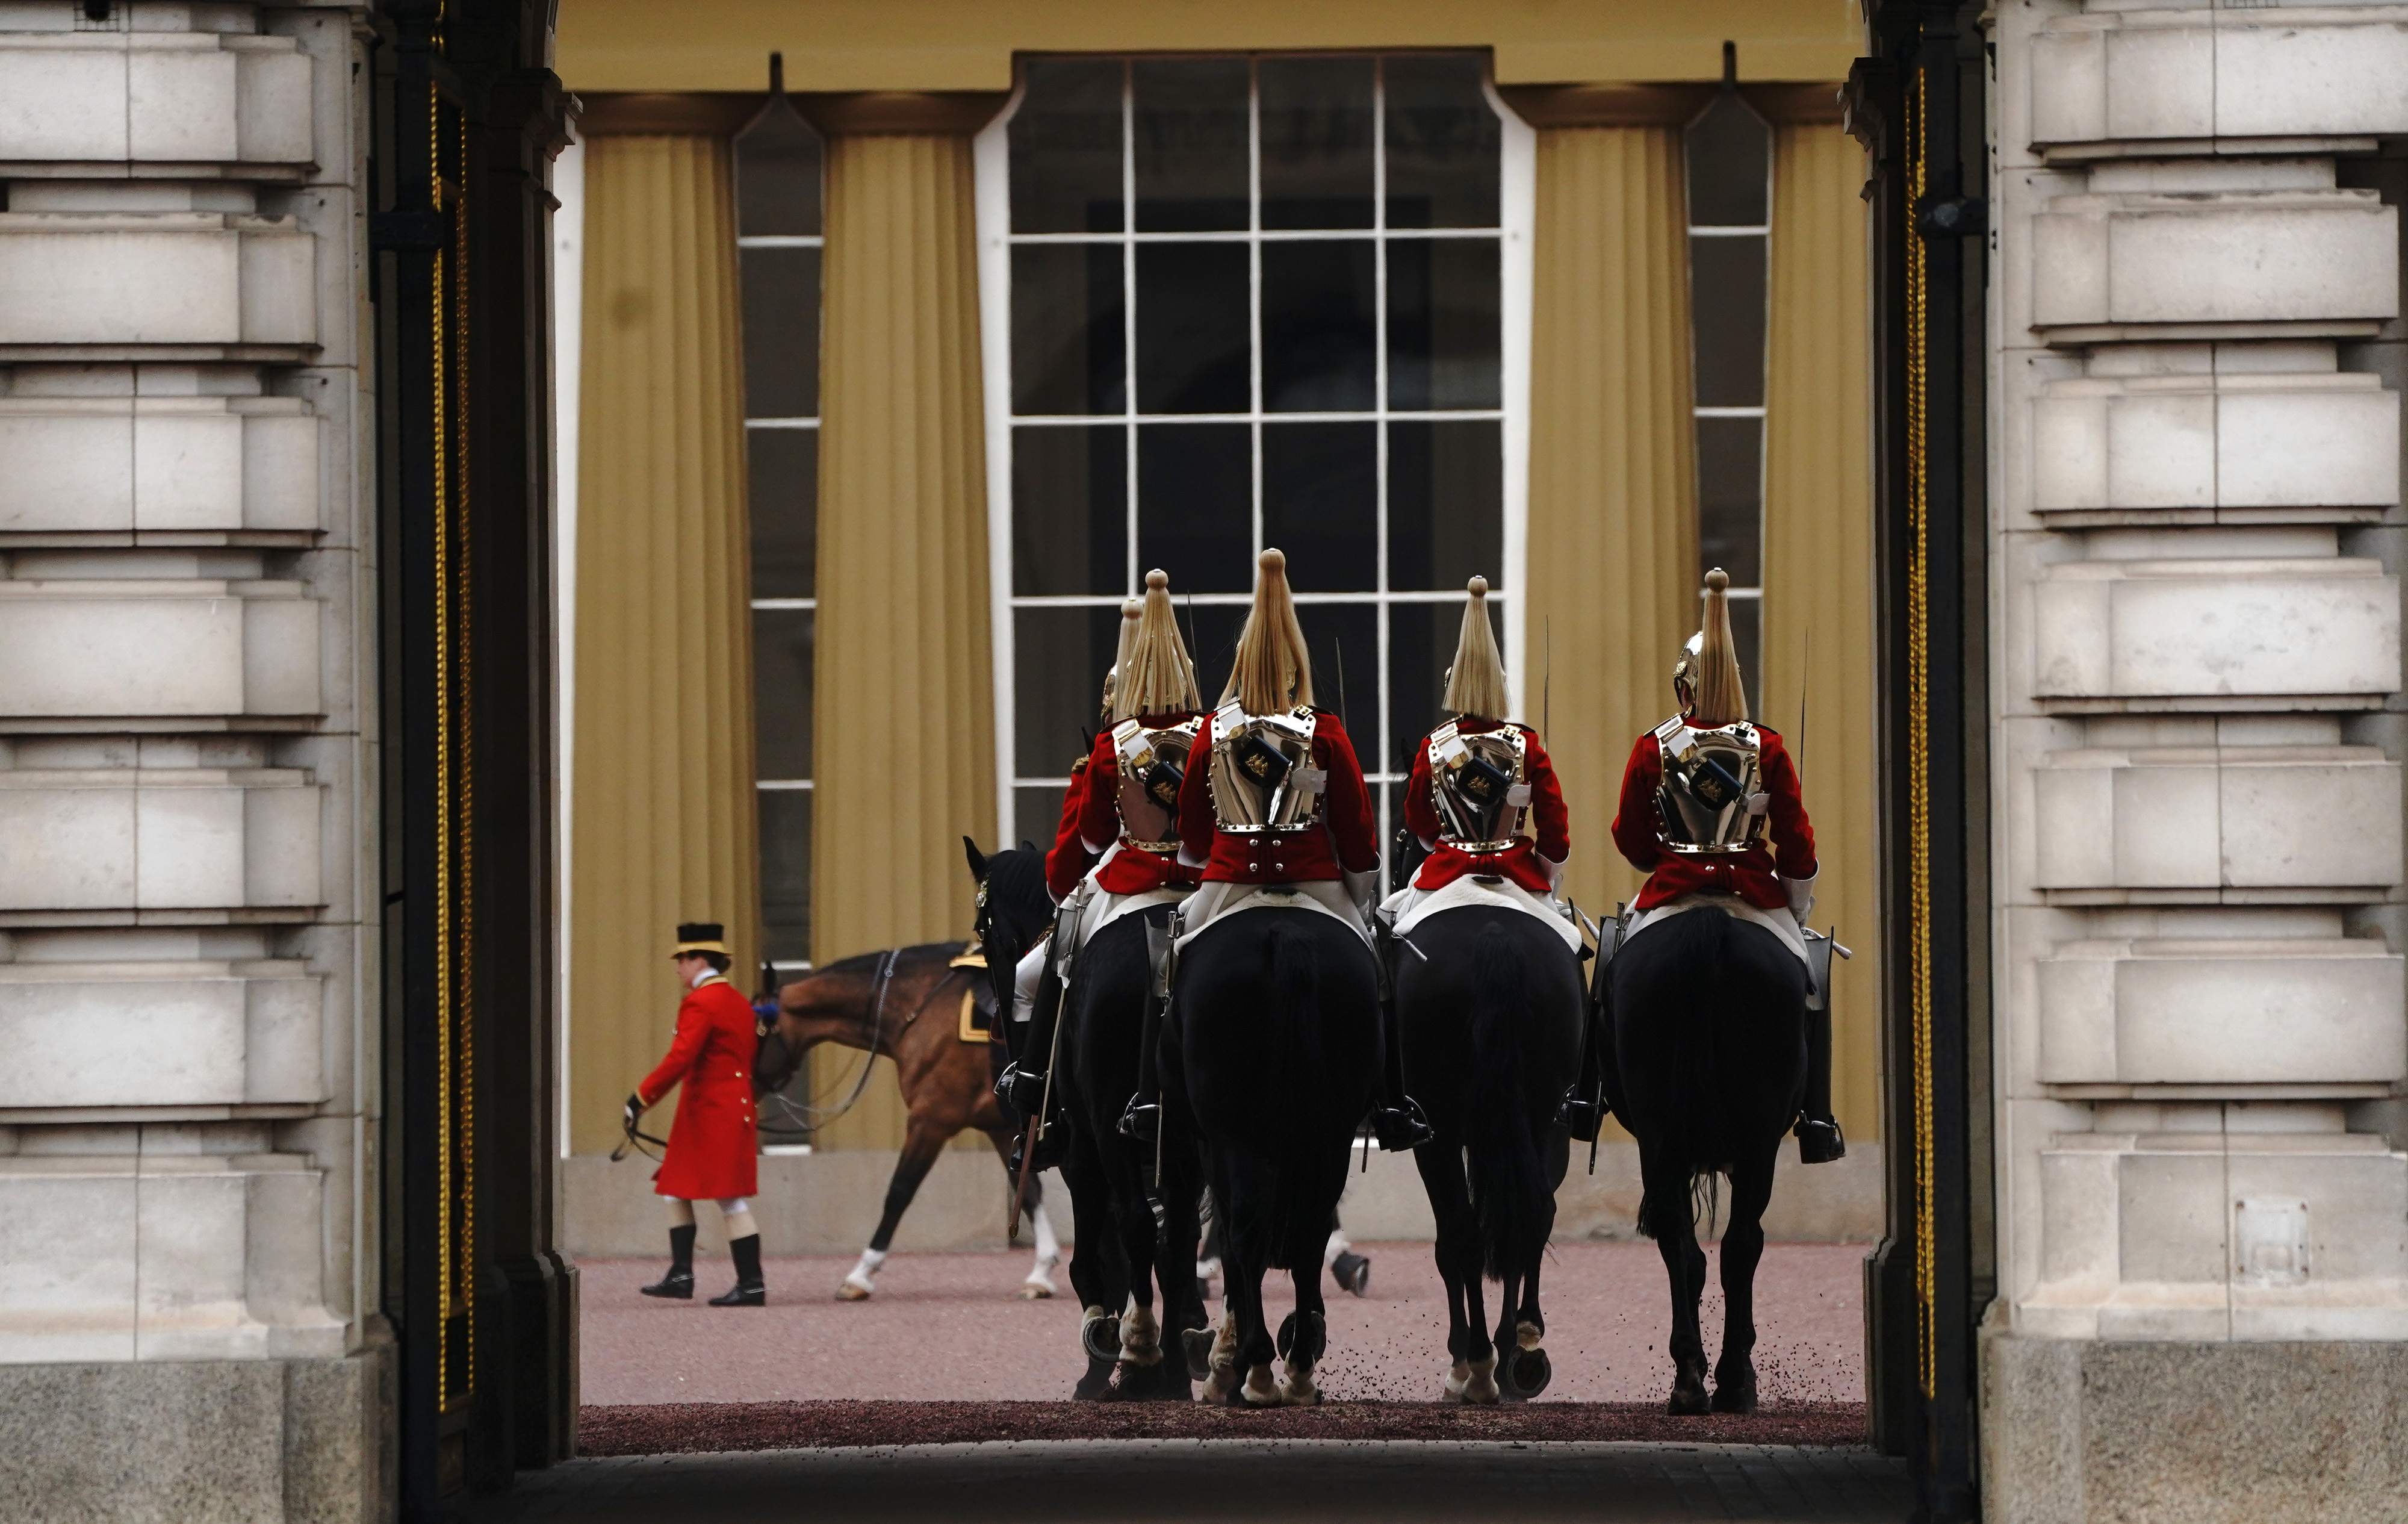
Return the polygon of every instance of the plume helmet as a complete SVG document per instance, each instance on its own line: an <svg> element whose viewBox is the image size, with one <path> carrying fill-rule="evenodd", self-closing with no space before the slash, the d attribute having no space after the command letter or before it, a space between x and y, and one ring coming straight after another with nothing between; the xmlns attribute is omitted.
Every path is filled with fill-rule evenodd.
<svg viewBox="0 0 2408 1524"><path fill-rule="evenodd" d="M1286 576L1284 553L1268 547L1258 555L1258 575L1254 603L1236 647L1231 672L1221 700L1236 699L1246 713L1275 713L1313 703L1313 695L1309 655Z"/></svg>
<svg viewBox="0 0 2408 1524"><path fill-rule="evenodd" d="M1729 619L1727 573L1719 567L1706 573L1702 626L1684 643L1673 668L1672 682L1682 713L1699 728L1712 728L1749 719L1746 695Z"/></svg>
<svg viewBox="0 0 2408 1524"><path fill-rule="evenodd" d="M1115 722L1141 715L1199 710L1202 706L1192 660L1179 628L1168 590L1168 575L1158 568L1146 573L1146 586L1134 629L1124 616L1124 637L1110 715Z"/></svg>
<svg viewBox="0 0 2408 1524"><path fill-rule="evenodd" d="M1103 679L1099 712L1107 722L1116 717L1115 696L1121 674L1128 666L1141 616L1141 606L1137 599L1128 599L1122 605L1114 661Z"/></svg>
<svg viewBox="0 0 2408 1524"><path fill-rule="evenodd" d="M1476 575L1469 580L1457 648L1446 674L1441 708L1450 713L1497 721L1506 718L1508 685L1501 654L1486 612L1487 580Z"/></svg>

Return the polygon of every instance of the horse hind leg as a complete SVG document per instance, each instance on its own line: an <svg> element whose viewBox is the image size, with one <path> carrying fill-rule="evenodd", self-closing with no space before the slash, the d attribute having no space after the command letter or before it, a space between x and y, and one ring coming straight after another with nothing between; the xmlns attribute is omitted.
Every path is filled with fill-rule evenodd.
<svg viewBox="0 0 2408 1524"><path fill-rule="evenodd" d="M1034 1262L1021 1287L1020 1295L1025 1300L1051 1300L1058 1291L1053 1275L1062 1259L1060 1244L1043 1199L1041 1178L1032 1175L1024 1208L1032 1224L1036 1240Z"/></svg>
<svg viewBox="0 0 2408 1524"><path fill-rule="evenodd" d="M1667 1410L1678 1416L1708 1412L1707 1369L1699 1323L1699 1304L1704 1285L1705 1255L1696 1240L1689 1171L1667 1158L1661 1147L1642 1148L1642 1229L1655 1238L1666 1268L1671 1305L1671 1331L1668 1348L1676 1368Z"/></svg>
<svg viewBox="0 0 2408 1524"><path fill-rule="evenodd" d="M1720 1278L1725 1299L1725 1318L1721 1352L1714 1369L1713 1409L1718 1412L1753 1413L1757 1407L1757 1379L1752 1358L1756 1333L1753 1313L1753 1287L1765 1243L1761 1216L1770 1201L1778 1140L1744 1163L1733 1174L1728 1224L1720 1242Z"/></svg>
<svg viewBox="0 0 2408 1524"><path fill-rule="evenodd" d="M837 1300L851 1301L867 1300L875 1291L874 1278L884 1262L898 1224L948 1138L935 1124L916 1115L910 1120L906 1139L889 1184L880 1221L867 1247L836 1291Z"/></svg>

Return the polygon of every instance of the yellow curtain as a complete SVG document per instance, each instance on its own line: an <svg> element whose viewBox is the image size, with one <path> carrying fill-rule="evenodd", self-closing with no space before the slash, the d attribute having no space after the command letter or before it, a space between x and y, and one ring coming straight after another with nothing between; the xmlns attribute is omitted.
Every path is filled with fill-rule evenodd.
<svg viewBox="0 0 2408 1524"><path fill-rule="evenodd" d="M1833 120L1785 122L1778 127L1770 233L1770 297L1761 680L1757 713L1787 735L1795 725L1802 692L1812 708L1799 765L1823 866L1813 919L1836 927L1858 956L1835 974L1834 1106L1849 1135L1870 1140L1878 1128L1880 1034L1882 1006L1873 500L1870 481L1869 301L1862 152Z"/></svg>
<svg viewBox="0 0 2408 1524"><path fill-rule="evenodd" d="M758 890L739 317L730 156L724 139L698 136L595 136L586 147L586 257L581 341L570 926L571 1146L579 1152L607 1151L618 1138L620 1102L666 1049L680 992L667 955L677 922L711 919L726 924L740 985L756 961Z"/></svg>
<svg viewBox="0 0 2408 1524"><path fill-rule="evenodd" d="M813 958L821 964L883 947L967 937L973 915L961 837L995 842L993 689L971 139L964 134L835 136L828 153L816 647ZM873 1075L855 1112L821 1133L824 1146L895 1146L902 1137L900 1101L891 1073ZM826 1090L857 1055L824 1051L816 1061Z"/></svg>
<svg viewBox="0 0 2408 1524"><path fill-rule="evenodd" d="M1554 665L1552 731L1544 739L1566 793L1576 843L1566 884L1583 907L1604 914L1634 893L1641 877L1616 853L1608 833L1633 741L1671 712L1670 663L1697 621L1698 574L1684 154L1674 126L1542 126L1538 135L1527 615L1524 639Z"/></svg>

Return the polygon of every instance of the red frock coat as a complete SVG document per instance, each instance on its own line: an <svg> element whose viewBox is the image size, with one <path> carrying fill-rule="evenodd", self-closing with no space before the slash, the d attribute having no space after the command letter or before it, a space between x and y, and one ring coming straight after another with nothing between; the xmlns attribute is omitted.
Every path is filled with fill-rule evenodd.
<svg viewBox="0 0 2408 1524"><path fill-rule="evenodd" d="M682 1086L663 1164L654 1175L655 1194L687 1200L746 1198L757 1192L757 1123L752 1072L758 1045L754 1014L749 1001L723 976L711 976L689 992L680 1005L673 1042L664 1061L638 1086L638 1097L649 1108L675 1086Z"/></svg>
<svg viewBox="0 0 2408 1524"><path fill-rule="evenodd" d="M1768 846L1761 842L1740 855L1703 856L1671 853L1663 846L1656 796L1662 774L1661 751L1653 731L1639 737L1627 767L1612 834L1625 857L1650 875L1634 905L1643 911L1695 891L1728 892L1763 910L1784 910L1790 903L1782 880L1812 879L1819 870L1813 834L1804 808L1799 776L1778 733L1756 725L1760 741L1759 764L1762 787L1769 796Z"/></svg>
<svg viewBox="0 0 2408 1524"><path fill-rule="evenodd" d="M1089 758L1082 757L1073 764L1054 843L1043 860L1048 892L1056 904L1066 899L1087 870L1094 857L1080 838L1079 823L1088 790Z"/></svg>
<svg viewBox="0 0 2408 1524"><path fill-rule="evenodd" d="M1433 796L1433 775L1426 735L1416 748L1404 799L1406 824L1430 853L1413 878L1415 888L1434 891L1469 873L1498 874L1541 897L1553 890L1549 871L1533 855L1559 867L1569 858L1570 845L1568 812L1560 786L1535 730L1518 726L1526 737L1525 778L1531 790L1529 823L1536 832L1536 842L1524 837L1504 853L1475 855L1440 839L1440 822ZM1457 722L1460 732L1478 733L1498 729L1496 723L1468 717Z"/></svg>
<svg viewBox="0 0 2408 1524"><path fill-rule="evenodd" d="M1175 854L1162 854L1143 849L1127 841L1119 812L1118 748L1109 728L1097 736L1094 752L1085 764L1085 786L1075 830L1082 849L1094 855L1118 839L1122 846L1097 876L1098 888L1111 895L1140 894L1168 886L1195 884L1198 878L1197 870L1179 861ZM1149 728L1168 728L1193 717L1191 711L1138 717Z"/></svg>
<svg viewBox="0 0 2408 1524"><path fill-rule="evenodd" d="M1286 833L1218 830L1211 801L1208 755L1198 755L1186 770L1180 801L1180 831L1183 861L1203 864L1202 880L1254 884L1336 881L1346 871L1359 872L1377 868L1380 857L1370 801L1360 763L1340 721L1334 714L1319 710L1312 747L1314 765L1327 771L1323 805L1323 829ZM1196 744L1200 753L1211 745L1210 717Z"/></svg>

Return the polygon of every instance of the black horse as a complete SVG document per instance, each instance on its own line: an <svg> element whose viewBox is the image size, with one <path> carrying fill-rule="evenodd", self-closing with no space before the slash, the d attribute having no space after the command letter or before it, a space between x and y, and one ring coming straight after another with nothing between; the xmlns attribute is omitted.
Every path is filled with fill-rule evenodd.
<svg viewBox="0 0 2408 1524"><path fill-rule="evenodd" d="M1183 1135L1201 1139L1215 1216L1224 1226L1225 1315L1211 1346L1204 1399L1266 1405L1319 1402L1312 1373L1327 1342L1321 1285L1322 1256L1343 1186L1356 1129L1372 1106L1383 1059L1375 963L1364 938L1333 915L1300 907L1249 910L1217 919L1180 953L1161 1060L1167 1143L1175 1148ZM1262 1308L1261 1279L1280 1268L1292 1276L1297 1307L1274 1342ZM1269 1365L1276 1352L1286 1359L1285 1380L1274 1383Z"/></svg>
<svg viewBox="0 0 2408 1524"><path fill-rule="evenodd" d="M1771 930L1710 906L1673 914L1639 931L1615 956L1609 973L1617 1075L1608 1100L1639 1144L1642 1179L1639 1229L1656 1241L1668 1271L1672 1304L1673 1413L1753 1412L1757 1404L1752 1285L1765 1242L1760 1218L1770 1201L1778 1148L1799 1114L1804 1083L1807 980L1803 963ZM1706 1259L1695 1235L1696 1186L1713 1173L1727 1175L1731 1191L1719 1266L1727 1319L1710 1402L1699 1321Z"/></svg>
<svg viewBox="0 0 2408 1524"><path fill-rule="evenodd" d="M1129 1272L1116 1232L1098 1230L1111 1221L1110 1187L1082 1129L1075 1129L1071 1145L1061 1157L1060 1172L1070 1192L1077 1227L1068 1272L1082 1308L1082 1339L1087 1364L1072 1394L1082 1401L1107 1396L1118 1351L1118 1311L1127 1301ZM1015 1057L1041 1068L1047 1055L1023 1055L1016 1050L1026 1035L1011 1030L1015 965L1040 938L1054 913L1045 884L1042 853L1026 843L987 855L967 838L963 839L968 865L978 889L976 930L996 999L996 1026L1008 1031ZM1055 988L1050 975L1038 996L1040 1003L1052 1000ZM1013 1116L1012 1126L1025 1129L1026 1117Z"/></svg>
<svg viewBox="0 0 2408 1524"><path fill-rule="evenodd" d="M1540 1271L1555 1214L1555 1191L1567 1171L1570 1138L1555 1122L1559 1101L1578 1072L1585 1016L1579 958L1564 940L1525 911L1469 905L1435 913L1397 942L1391 964L1406 1087L1424 1106L1436 1136L1414 1154L1437 1222L1436 1261L1450 1298L1448 1398L1475 1403L1536 1396L1551 1379L1539 1300ZM1485 1326L1483 1276L1500 1280L1499 1318L1492 1336Z"/></svg>

